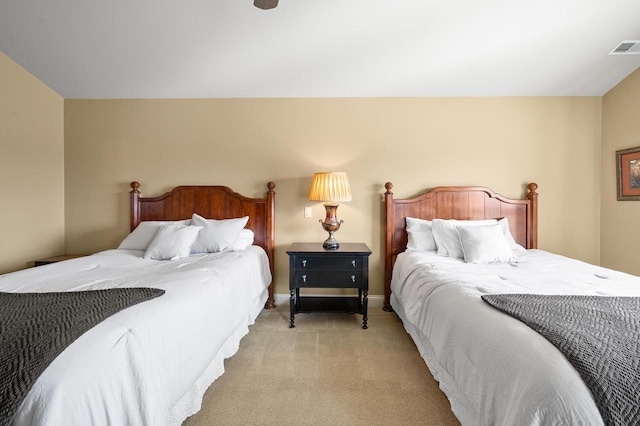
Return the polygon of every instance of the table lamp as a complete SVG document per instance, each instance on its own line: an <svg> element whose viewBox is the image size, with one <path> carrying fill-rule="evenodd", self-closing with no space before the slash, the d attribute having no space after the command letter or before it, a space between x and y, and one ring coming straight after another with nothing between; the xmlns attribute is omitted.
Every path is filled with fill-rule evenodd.
<svg viewBox="0 0 640 426"><path fill-rule="evenodd" d="M324 221L320 220L323 229L329 233L329 238L323 242L324 249L339 249L339 243L333 236L338 230L343 221L338 221L336 214L339 202L351 201L352 198L347 176L345 172L319 172L314 174L309 195L309 200L314 201L323 201L326 211L326 216Z"/></svg>

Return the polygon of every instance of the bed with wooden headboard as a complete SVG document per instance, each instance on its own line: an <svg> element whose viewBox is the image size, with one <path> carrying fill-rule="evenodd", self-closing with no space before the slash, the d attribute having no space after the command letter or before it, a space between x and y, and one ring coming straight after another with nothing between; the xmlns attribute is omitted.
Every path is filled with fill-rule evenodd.
<svg viewBox="0 0 640 426"><path fill-rule="evenodd" d="M523 199L508 199L484 187L457 186L437 187L413 198L394 200L392 183L387 183L385 197L386 215L385 262L385 308L395 312L451 404L451 408L462 424L640 424L640 415L636 373L637 351L626 349L637 347L637 306L640 301L640 278L560 255L537 249L537 184L529 183Z"/></svg>
<svg viewBox="0 0 640 426"><path fill-rule="evenodd" d="M159 220L168 221L190 219L194 212L208 219L226 219L246 216L250 217L246 227L254 232L254 244L263 248L267 254L272 277L274 277L275 232L275 183L268 181L265 198L249 198L242 195L225 186L178 186L162 195L155 197L142 197L139 190L140 182L135 181L130 183L131 189L130 194L130 231L134 230L141 221L154 221ZM275 307L274 298L274 280L272 280L269 290L269 297L264 308L271 309Z"/></svg>
<svg viewBox="0 0 640 426"><path fill-rule="evenodd" d="M24 366L12 370L11 378L16 377L22 391L0 401L2 418L15 425L33 424L34 419L49 419L54 424L149 424L178 425L200 409L204 392L224 371L224 360L236 353L241 341L264 308L273 308L274 223L275 184L269 181L264 199L245 197L224 186L179 186L158 197L141 197L139 182L132 182L130 193L130 231L118 247L86 256L0 276L0 289L4 293L24 293L10 299L27 301L26 307L37 303L45 317L36 310L12 310L3 304L5 316L17 311L22 320L18 340L24 343L21 351L13 351L9 364ZM37 360L55 360L53 365L38 361L38 368L28 368L31 353L39 354ZM193 213L199 214L198 226L191 226ZM150 296L125 304L139 294ZM191 252L200 235L202 245ZM50 324L57 328L52 331L42 328ZM104 315L94 321L96 314Z"/></svg>
<svg viewBox="0 0 640 426"><path fill-rule="evenodd" d="M395 199L392 182L387 182L385 195L385 290L384 309L391 312L390 300L392 271L397 255L405 250L407 244L406 217L412 217L429 220L434 218L468 220L508 218L512 234L517 243L528 249L537 247L537 183L529 183L527 187L528 191L523 199L510 199L502 196L485 187L477 186L439 186L413 198Z"/></svg>

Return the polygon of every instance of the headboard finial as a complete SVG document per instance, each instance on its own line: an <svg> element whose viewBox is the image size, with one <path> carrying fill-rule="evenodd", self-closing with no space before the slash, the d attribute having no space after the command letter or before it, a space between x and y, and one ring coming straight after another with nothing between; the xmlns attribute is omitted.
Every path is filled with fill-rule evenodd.
<svg viewBox="0 0 640 426"><path fill-rule="evenodd" d="M536 194L536 190L538 187L537 183L533 182L530 182L527 187L529 191L529 193Z"/></svg>
<svg viewBox="0 0 640 426"><path fill-rule="evenodd" d="M141 184L137 181L132 181L130 185L132 189L130 192L130 204L131 208L130 215L130 233L136 228L140 221L140 207L139 202L141 193L138 190Z"/></svg>
<svg viewBox="0 0 640 426"><path fill-rule="evenodd" d="M270 192L274 192L275 184L273 181L271 181L267 183L267 187L269 191Z"/></svg>
<svg viewBox="0 0 640 426"><path fill-rule="evenodd" d="M385 185L385 187L387 191L387 193L391 193L391 189L393 188L393 184L390 182L386 182Z"/></svg>

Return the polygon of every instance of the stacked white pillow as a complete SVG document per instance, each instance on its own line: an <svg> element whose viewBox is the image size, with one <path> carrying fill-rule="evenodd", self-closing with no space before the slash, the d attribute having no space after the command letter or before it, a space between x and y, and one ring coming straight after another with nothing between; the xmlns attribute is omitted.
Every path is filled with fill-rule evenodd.
<svg viewBox="0 0 640 426"><path fill-rule="evenodd" d="M143 255L144 259L165 260L174 260L190 256L191 248L203 227L197 226L174 224L163 224L158 229L155 235L149 244Z"/></svg>
<svg viewBox="0 0 640 426"><path fill-rule="evenodd" d="M408 236L407 250L414 251L436 251L439 255L462 259L469 263L511 262L516 261L516 252L525 249L516 243L510 231L508 219L468 220L451 220L435 219L431 221L422 219L406 217L406 228Z"/></svg>
<svg viewBox="0 0 640 426"><path fill-rule="evenodd" d="M233 251L239 251L244 250L253 245L255 236L253 231L250 229L244 228L246 229L241 230L240 234L233 248Z"/></svg>
<svg viewBox="0 0 640 426"><path fill-rule="evenodd" d="M191 219L185 219L187 220L173 221L146 221L139 223L137 227L120 243L118 249L140 250L145 251L156 234L159 228L163 225L191 225Z"/></svg>
<svg viewBox="0 0 640 426"><path fill-rule="evenodd" d="M517 243L511 233L508 218L505 217L497 221L501 228L504 236L507 243L514 253L521 251L526 251L526 249L522 246Z"/></svg>
<svg viewBox="0 0 640 426"><path fill-rule="evenodd" d="M119 244L118 249L124 249L144 251L143 258L160 260L177 259L190 256L188 254L244 250L254 243L254 232L250 229L244 229L248 221L248 217L218 220L204 218L194 213L191 219L176 221L143 221Z"/></svg>
<svg viewBox="0 0 640 426"><path fill-rule="evenodd" d="M432 221L417 218L407 217L406 220L406 228L408 236L407 249L414 251L434 251L437 249L432 230Z"/></svg>
<svg viewBox="0 0 640 426"><path fill-rule="evenodd" d="M459 241L462 247L463 259L468 263L483 263L506 262L512 262L516 260L515 257L504 236L502 228L497 223L488 225L466 227L457 225L456 230L459 236Z"/></svg>
<svg viewBox="0 0 640 426"><path fill-rule="evenodd" d="M487 220L451 220L433 219L433 233L437 248L437 252L439 255L463 259L464 255L458 232L456 227L470 227L488 225L497 225L497 220L493 219Z"/></svg>
<svg viewBox="0 0 640 426"><path fill-rule="evenodd" d="M249 217L245 216L241 218L218 220L204 218L195 213L192 216L192 225L199 226L203 228L191 249L192 253L206 253L226 251L234 248L242 230L248 222Z"/></svg>

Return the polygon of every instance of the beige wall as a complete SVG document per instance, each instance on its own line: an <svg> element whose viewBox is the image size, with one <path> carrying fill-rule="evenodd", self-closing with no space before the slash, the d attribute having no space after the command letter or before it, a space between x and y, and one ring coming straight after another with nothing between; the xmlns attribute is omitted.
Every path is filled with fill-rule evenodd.
<svg viewBox="0 0 640 426"><path fill-rule="evenodd" d="M0 274L24 268L39 258L64 253L64 135L63 126L64 102L62 98L6 56L0 51L0 196Z"/></svg>
<svg viewBox="0 0 640 426"><path fill-rule="evenodd" d="M140 180L143 196L156 196L178 184L225 184L248 196L261 196L269 179L276 182L277 293L288 293L286 248L292 241L321 241L326 237L317 220L324 217L323 205L306 200L312 173L323 170L347 171L353 191L353 202L341 204L337 215L346 222L336 235L339 241L365 241L372 249L370 294L382 294L382 197L384 183L391 180L397 198L411 197L425 188L439 185L472 184L485 185L507 197L521 197L529 180L540 185L540 248L598 264L600 253L600 213L601 97L551 97L539 98L262 99L154 100L65 100L65 146L67 251L88 253L117 246L128 231L128 182ZM313 219L304 219L303 206L313 206Z"/></svg>
<svg viewBox="0 0 640 426"><path fill-rule="evenodd" d="M534 180L540 184L540 248L640 275L640 264L637 260L640 202L617 202L615 182L615 150L640 146L640 69L634 72L602 98L502 98L166 100L66 101L0 52L0 191L5 201L0 210L0 273L24 268L34 259L65 252L65 217L67 252L92 252L115 246L127 232L128 182L136 178L142 182L145 195L156 195L179 183L225 184L250 196L261 196L266 180L277 181L278 292L286 294L286 246L294 240L321 241L325 236L316 220L323 217L322 205L305 200L312 172L322 170L347 170L354 190L354 202L342 204L338 216L346 222L337 235L340 241L364 241L372 247L372 295L381 293L382 212L381 197L385 180L393 181L397 198L412 196L424 188L442 184L483 184L509 197L520 196L527 181ZM313 219L303 219L303 206L313 205Z"/></svg>
<svg viewBox="0 0 640 426"><path fill-rule="evenodd" d="M640 276L640 201L617 201L616 172L616 151L640 146L640 69L638 69L610 91L603 97L602 140L602 192L601 253L601 265L634 274Z"/></svg>

